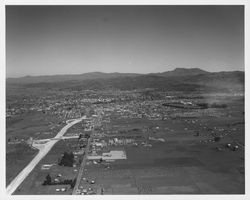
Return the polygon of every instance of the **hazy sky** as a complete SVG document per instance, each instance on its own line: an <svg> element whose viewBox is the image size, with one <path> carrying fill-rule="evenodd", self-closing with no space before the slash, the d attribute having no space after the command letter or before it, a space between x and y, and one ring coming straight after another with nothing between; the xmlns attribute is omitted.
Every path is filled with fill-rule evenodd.
<svg viewBox="0 0 250 200"><path fill-rule="evenodd" d="M177 67L182 67L186 68L197 67L210 71L244 70L244 6L239 6L6 6L6 67L7 77L16 77L30 75L76 74L95 71L110 72L135 72L140 73L159 72L171 70Z"/></svg>

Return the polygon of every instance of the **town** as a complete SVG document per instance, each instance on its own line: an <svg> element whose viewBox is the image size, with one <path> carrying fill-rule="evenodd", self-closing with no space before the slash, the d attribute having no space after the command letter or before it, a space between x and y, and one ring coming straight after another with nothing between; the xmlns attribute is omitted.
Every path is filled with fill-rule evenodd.
<svg viewBox="0 0 250 200"><path fill-rule="evenodd" d="M215 191L214 181L218 179L220 170L224 170L223 166L214 176L210 171L217 167L211 163L229 162L230 168L239 170L233 174L226 175L227 181L233 177L239 177L234 182L236 190L241 187L244 171L244 110L242 106L244 95L239 93L229 94L214 93L211 98L211 94L186 94L175 92L163 92L148 90L120 91L90 91L76 92L65 95L48 94L42 97L22 96L15 98L10 95L6 110L7 136L7 184L11 182L15 176L29 161L37 152L42 150L53 141L57 142L14 192L14 194L119 194L150 194L166 192L175 193L183 192L190 193ZM193 170L201 176L211 175L208 181L199 185L190 178L183 186L182 181L177 182L183 173L188 173L192 178ZM63 136L56 137L57 132L66 125L83 116L87 117L76 123L69 128ZM28 130L19 135L18 119L22 117L22 124L28 126ZM9 162L16 151L27 150L26 154L21 155L22 158ZM167 186L172 179L166 179L170 171L177 179L176 186ZM226 184L221 186L221 191L235 192ZM12 173L8 173L8 169L12 170ZM207 189L209 183L211 190ZM167 158L164 152L168 154ZM170 190L164 190L170 187ZM12 122L15 127L11 126Z"/></svg>

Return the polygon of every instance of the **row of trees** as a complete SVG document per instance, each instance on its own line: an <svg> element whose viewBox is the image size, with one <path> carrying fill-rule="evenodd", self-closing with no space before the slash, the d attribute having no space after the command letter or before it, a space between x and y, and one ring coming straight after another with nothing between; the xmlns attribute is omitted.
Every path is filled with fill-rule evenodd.
<svg viewBox="0 0 250 200"><path fill-rule="evenodd" d="M210 103L212 104L206 103L197 103L197 105L205 109L210 108L226 108L229 106L227 104L223 103Z"/></svg>
<svg viewBox="0 0 250 200"><path fill-rule="evenodd" d="M45 178L45 179L42 185L70 185L72 189L73 187L74 189L74 187L76 183L76 178L72 180L73 179L68 179L62 180L58 182L53 181L49 173Z"/></svg>

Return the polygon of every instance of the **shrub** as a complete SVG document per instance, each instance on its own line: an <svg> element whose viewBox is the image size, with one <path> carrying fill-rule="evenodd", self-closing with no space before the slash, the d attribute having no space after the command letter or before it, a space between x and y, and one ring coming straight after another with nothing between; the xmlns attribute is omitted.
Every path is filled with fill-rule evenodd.
<svg viewBox="0 0 250 200"><path fill-rule="evenodd" d="M211 103L211 108L227 108L227 105L225 104L221 104L213 103L212 105Z"/></svg>
<svg viewBox="0 0 250 200"><path fill-rule="evenodd" d="M48 174L45 179L43 183L43 185L51 185L52 181L52 179L50 175Z"/></svg>
<svg viewBox="0 0 250 200"><path fill-rule="evenodd" d="M69 153L65 152L64 153L64 154L62 158L59 163L59 165L71 167L73 167L74 160L74 156L72 152Z"/></svg>
<svg viewBox="0 0 250 200"><path fill-rule="evenodd" d="M220 136L216 136L215 138L214 136L214 141L217 142L221 140L221 137Z"/></svg>

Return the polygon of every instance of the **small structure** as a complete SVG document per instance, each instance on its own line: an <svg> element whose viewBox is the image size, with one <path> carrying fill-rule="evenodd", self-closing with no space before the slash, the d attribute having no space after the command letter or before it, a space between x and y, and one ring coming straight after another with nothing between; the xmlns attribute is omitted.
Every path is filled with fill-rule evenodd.
<svg viewBox="0 0 250 200"><path fill-rule="evenodd" d="M42 164L41 170L46 170L50 169L53 165L54 164L44 164L43 166Z"/></svg>

